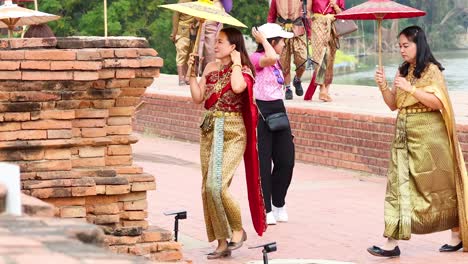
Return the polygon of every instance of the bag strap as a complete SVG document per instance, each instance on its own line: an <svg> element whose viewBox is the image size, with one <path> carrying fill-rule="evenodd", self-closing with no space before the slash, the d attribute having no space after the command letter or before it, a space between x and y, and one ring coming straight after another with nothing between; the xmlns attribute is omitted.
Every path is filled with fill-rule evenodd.
<svg viewBox="0 0 468 264"><path fill-rule="evenodd" d="M322 15L325 15L325 12L330 8L331 4L331 2L329 2L326 8L322 11Z"/></svg>
<svg viewBox="0 0 468 264"><path fill-rule="evenodd" d="M260 108L259 108L258 104L255 103L256 106L258 110L260 115L265 122L266 122L266 121L262 113L261 112Z"/></svg>

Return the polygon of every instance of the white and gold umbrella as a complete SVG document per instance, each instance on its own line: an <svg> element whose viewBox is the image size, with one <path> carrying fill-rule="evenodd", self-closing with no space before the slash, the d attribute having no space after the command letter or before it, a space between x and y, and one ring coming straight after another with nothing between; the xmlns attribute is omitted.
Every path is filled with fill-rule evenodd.
<svg viewBox="0 0 468 264"><path fill-rule="evenodd" d="M60 18L60 16L55 15L29 9L21 7L15 4L13 4L11 0L7 0L4 4L0 6L0 28L8 28L9 32L9 37L11 37L14 27L18 26L31 25L42 24L51 21L56 20Z"/></svg>

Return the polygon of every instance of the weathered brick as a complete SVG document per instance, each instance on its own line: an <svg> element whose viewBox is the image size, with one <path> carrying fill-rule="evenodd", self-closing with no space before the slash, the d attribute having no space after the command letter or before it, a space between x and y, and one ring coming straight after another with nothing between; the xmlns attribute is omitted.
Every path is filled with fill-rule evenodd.
<svg viewBox="0 0 468 264"><path fill-rule="evenodd" d="M121 222L121 223L123 227L141 227L145 229L148 228L148 222L145 220L139 220L134 221L130 220L125 220Z"/></svg>
<svg viewBox="0 0 468 264"><path fill-rule="evenodd" d="M140 62L140 60L136 59L104 59L103 67L106 68L139 68L141 67Z"/></svg>
<svg viewBox="0 0 468 264"><path fill-rule="evenodd" d="M122 88L122 94L121 92L120 96L139 97L141 96L145 93L146 89L147 88L139 88L133 87L131 88Z"/></svg>
<svg viewBox="0 0 468 264"><path fill-rule="evenodd" d="M155 50L151 48L141 48L139 49L138 50L138 54L141 56L157 56L158 54L159 53Z"/></svg>
<svg viewBox="0 0 468 264"><path fill-rule="evenodd" d="M142 57L139 59L140 63L140 67L163 67L164 62L162 58L158 57Z"/></svg>
<svg viewBox="0 0 468 264"><path fill-rule="evenodd" d="M0 131L13 131L20 130L21 128L21 123L17 122L4 122L0 123ZM1 137L0 139L1 141Z"/></svg>
<svg viewBox="0 0 468 264"><path fill-rule="evenodd" d="M119 195L118 200L119 201L123 202L127 202L143 200L143 199L146 200L147 194L147 192L146 191L143 191L139 192L132 192L127 194Z"/></svg>
<svg viewBox="0 0 468 264"><path fill-rule="evenodd" d="M42 160L44 157L44 151L43 149L39 149L35 148L37 149L18 149L6 150L0 151L0 160L3 161L23 161ZM127 185L129 181L122 177L127 183Z"/></svg>
<svg viewBox="0 0 468 264"><path fill-rule="evenodd" d="M19 140L29 140L46 139L47 137L47 132L43 130L21 130L19 131L14 131L0 132L0 140L6 141Z"/></svg>
<svg viewBox="0 0 468 264"><path fill-rule="evenodd" d="M152 243L146 243L144 244L138 244L129 247L129 253L134 255L141 256L147 255L151 253L151 250L153 246Z"/></svg>
<svg viewBox="0 0 468 264"><path fill-rule="evenodd" d="M97 50L102 58L113 58L115 56L114 49L97 49Z"/></svg>
<svg viewBox="0 0 468 264"><path fill-rule="evenodd" d="M98 71L99 75L99 79L110 79L115 78L116 72L114 69L102 69Z"/></svg>
<svg viewBox="0 0 468 264"><path fill-rule="evenodd" d="M107 132L105 128L82 128L81 131L81 136L87 138L103 137L107 135Z"/></svg>
<svg viewBox="0 0 468 264"><path fill-rule="evenodd" d="M0 71L0 80L21 80L22 78L22 72L20 71Z"/></svg>
<svg viewBox="0 0 468 264"><path fill-rule="evenodd" d="M48 71L23 71L22 74L21 79L24 80L73 80L73 72L59 71L54 72ZM0 79L1 77L1 71L0 73Z"/></svg>
<svg viewBox="0 0 468 264"><path fill-rule="evenodd" d="M85 198L83 197L71 197L67 198L52 198L44 199L45 202L52 204L57 207L70 206L83 205L84 207L85 203Z"/></svg>
<svg viewBox="0 0 468 264"><path fill-rule="evenodd" d="M128 107L113 107L109 109L109 115L110 117L117 116L132 116L134 113L134 107L132 106Z"/></svg>
<svg viewBox="0 0 468 264"><path fill-rule="evenodd" d="M78 81L86 81L95 80L99 80L99 73L95 71L74 71L73 74L73 80Z"/></svg>
<svg viewBox="0 0 468 264"><path fill-rule="evenodd" d="M79 109L75 110L75 117L78 118L106 118L109 116L109 112L106 108L105 110L97 109L83 108L85 109Z"/></svg>
<svg viewBox="0 0 468 264"><path fill-rule="evenodd" d="M124 156L106 156L105 158L106 166L112 166L127 165L131 165L132 163L132 155L126 155Z"/></svg>
<svg viewBox="0 0 468 264"><path fill-rule="evenodd" d="M108 126L106 127L107 135L128 135L132 133L132 127L129 125L124 125L120 126Z"/></svg>
<svg viewBox="0 0 468 264"><path fill-rule="evenodd" d="M106 224L119 223L120 221L120 217L118 214L112 215L113 214L109 215L96 215L95 222L95 224Z"/></svg>
<svg viewBox="0 0 468 264"><path fill-rule="evenodd" d="M40 111L40 119L51 119L66 120L75 119L75 110L48 110L46 111Z"/></svg>
<svg viewBox="0 0 468 264"><path fill-rule="evenodd" d="M105 165L105 161L104 157L101 157L97 158L84 158L72 159L71 161L73 168L93 167L104 167Z"/></svg>
<svg viewBox="0 0 468 264"><path fill-rule="evenodd" d="M76 119L72 121L72 123L73 127L86 128L93 128L104 127L106 126L106 122L105 119Z"/></svg>
<svg viewBox="0 0 468 264"><path fill-rule="evenodd" d="M40 120L38 121L34 121L24 122L21 124L21 128L24 129L71 129L72 127L72 122L68 121L56 120Z"/></svg>
<svg viewBox="0 0 468 264"><path fill-rule="evenodd" d="M55 197L70 197L72 196L71 192L71 188L46 188L44 189L35 189L31 190L31 196L33 196L40 199Z"/></svg>
<svg viewBox="0 0 468 264"><path fill-rule="evenodd" d="M120 217L121 219L130 220L144 220L148 215L148 213L144 211L126 211L120 213Z"/></svg>
<svg viewBox="0 0 468 264"><path fill-rule="evenodd" d="M133 245L137 243L139 238L134 236L105 236L105 243L108 245Z"/></svg>
<svg viewBox="0 0 468 264"><path fill-rule="evenodd" d="M58 160L67 159L67 160L71 158L71 154L70 149L64 148L60 148L62 149L46 149L44 158L50 160Z"/></svg>
<svg viewBox="0 0 468 264"><path fill-rule="evenodd" d="M21 163L19 164L22 172L27 172L34 171L38 172L47 171L67 171L71 170L71 164L70 160L49 160L45 161L39 161L35 162Z"/></svg>
<svg viewBox="0 0 468 264"><path fill-rule="evenodd" d="M129 252L129 246L125 245L110 245L112 246L108 246L109 250L115 253L120 254L128 254Z"/></svg>
<svg viewBox="0 0 468 264"><path fill-rule="evenodd" d="M130 80L129 85L131 87L143 88L151 86L154 81L154 78L137 78Z"/></svg>
<svg viewBox="0 0 468 264"><path fill-rule="evenodd" d="M0 50L0 59L3 60L24 60L25 58L25 51L23 50Z"/></svg>
<svg viewBox="0 0 468 264"><path fill-rule="evenodd" d="M96 71L101 69L102 67L102 62L88 61L75 61L72 69L79 70Z"/></svg>
<svg viewBox="0 0 468 264"><path fill-rule="evenodd" d="M121 194L129 193L130 191L130 186L128 185L106 185L106 195L110 195Z"/></svg>
<svg viewBox="0 0 468 264"><path fill-rule="evenodd" d="M116 99L116 101L115 106L119 107L126 106L135 106L140 102L140 98L138 97L120 97Z"/></svg>
<svg viewBox="0 0 468 264"><path fill-rule="evenodd" d="M160 73L160 69L158 68L143 68L141 69L137 69L136 72L136 77L140 77L147 78L159 77Z"/></svg>
<svg viewBox="0 0 468 264"><path fill-rule="evenodd" d="M155 242L168 241L172 240L172 232L167 230L163 229L153 226L151 226L151 227L144 231L141 237L141 242Z"/></svg>
<svg viewBox="0 0 468 264"><path fill-rule="evenodd" d="M127 179L123 177L118 176L116 177L94 177L94 181L95 181L97 185L128 185L129 183Z"/></svg>
<svg viewBox="0 0 468 264"><path fill-rule="evenodd" d="M65 218L73 218L86 217L86 211L85 207L81 206L64 206L60 208L60 217Z"/></svg>
<svg viewBox="0 0 468 264"><path fill-rule="evenodd" d="M106 88L118 88L129 87L130 81L126 79L111 79L106 82Z"/></svg>
<svg viewBox="0 0 468 264"><path fill-rule="evenodd" d="M74 179L83 177L76 172L68 171L43 171L41 172L37 172L35 178L36 179L40 180L59 179Z"/></svg>
<svg viewBox="0 0 468 264"><path fill-rule="evenodd" d="M134 211L145 210L148 208L148 204L146 200L147 199L140 199L142 200L128 201L123 203L123 209L127 211Z"/></svg>
<svg viewBox="0 0 468 264"><path fill-rule="evenodd" d="M156 183L154 182L135 182L131 184L131 191L140 191L151 190L155 190L156 188Z"/></svg>
<svg viewBox="0 0 468 264"><path fill-rule="evenodd" d="M121 167L114 167L115 171L119 174L139 174L143 173L143 169L141 167L133 166L123 166Z"/></svg>
<svg viewBox="0 0 468 264"><path fill-rule="evenodd" d="M77 56L77 60L101 60L101 53L97 51L94 49L86 50L88 49L84 49L82 50L78 50L76 56Z"/></svg>
<svg viewBox="0 0 468 264"><path fill-rule="evenodd" d="M86 187L72 187L72 195L75 196L92 196L97 194L96 191L96 186L90 186Z"/></svg>
<svg viewBox="0 0 468 264"><path fill-rule="evenodd" d="M130 48L122 48L120 49L116 49L115 52L115 57L122 58L135 58L139 57L138 49Z"/></svg>
<svg viewBox="0 0 468 264"><path fill-rule="evenodd" d="M47 138L52 139L67 139L72 138L72 130L47 130Z"/></svg>
<svg viewBox="0 0 468 264"><path fill-rule="evenodd" d="M84 158L97 157L101 157L105 156L105 152L106 148L104 147L83 147L79 148L79 156Z"/></svg>
<svg viewBox="0 0 468 264"><path fill-rule="evenodd" d="M75 62L73 61L51 61L50 64L50 68L52 71L63 70L70 70L74 69L74 66Z"/></svg>
<svg viewBox="0 0 468 264"><path fill-rule="evenodd" d="M178 242L173 241L170 241L166 242L159 242L157 243L158 247L158 251L164 251L179 250L179 252L182 248L182 245Z"/></svg>
<svg viewBox="0 0 468 264"><path fill-rule="evenodd" d="M27 112L21 112L17 113L4 113L4 118L2 121L6 122L17 121L29 121L31 118L31 113ZM1 123L0 125L0 132L1 130Z"/></svg>
<svg viewBox="0 0 468 264"><path fill-rule="evenodd" d="M86 201L86 205L93 205L100 204L98 205L106 204L117 203L119 199L120 198L116 195L101 195L99 196L91 196L85 197Z"/></svg>
<svg viewBox="0 0 468 264"><path fill-rule="evenodd" d="M7 70L9 71L14 70L18 70L20 67L20 62L18 61L0 61L0 70Z"/></svg>
<svg viewBox="0 0 468 264"><path fill-rule="evenodd" d="M132 153L132 147L129 145L112 145L107 147L107 155L113 156L122 155L131 155Z"/></svg>
<svg viewBox="0 0 468 264"><path fill-rule="evenodd" d="M50 60L54 61L55 60L75 60L76 58L76 52L72 50L26 50L24 54L24 58L27 60Z"/></svg>
<svg viewBox="0 0 468 264"><path fill-rule="evenodd" d="M133 69L117 69L115 73L115 78L120 79L128 79L135 78L136 74L135 70Z"/></svg>
<svg viewBox="0 0 468 264"><path fill-rule="evenodd" d="M10 101L37 101L41 102L46 101L53 101L58 100L60 99L60 95L55 93L45 92L29 91L27 92L11 92L10 95Z"/></svg>
<svg viewBox="0 0 468 264"><path fill-rule="evenodd" d="M114 204L107 204L97 205L99 204L90 207L90 212L96 215L101 215L105 214L110 215L118 214L120 212L119 207L117 203L112 203Z"/></svg>
<svg viewBox="0 0 468 264"><path fill-rule="evenodd" d="M104 194L106 193L106 189L105 185L96 185L96 194L99 195Z"/></svg>
<svg viewBox="0 0 468 264"><path fill-rule="evenodd" d="M176 261L181 260L183 256L182 255L181 251L175 251L165 251L154 253L152 253L150 258L151 260L164 262L171 261Z"/></svg>
<svg viewBox="0 0 468 264"><path fill-rule="evenodd" d="M51 66L49 65L51 65L50 61L22 61L21 64L21 69L40 70L50 70Z"/></svg>
<svg viewBox="0 0 468 264"><path fill-rule="evenodd" d="M145 173L141 174L120 174L121 176L125 178L130 182L150 182L155 181L155 177L152 175Z"/></svg>
<svg viewBox="0 0 468 264"><path fill-rule="evenodd" d="M91 101L93 108L100 109L107 109L112 108L115 104L115 100L111 99L107 100L101 99L103 100L95 100Z"/></svg>

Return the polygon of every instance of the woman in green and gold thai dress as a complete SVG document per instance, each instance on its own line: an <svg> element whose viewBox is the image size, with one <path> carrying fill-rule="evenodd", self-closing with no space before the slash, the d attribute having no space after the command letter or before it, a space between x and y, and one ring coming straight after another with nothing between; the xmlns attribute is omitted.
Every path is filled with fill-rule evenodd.
<svg viewBox="0 0 468 264"><path fill-rule="evenodd" d="M210 242L217 240L218 246L216 250L208 255L208 259L215 259L230 256L232 251L241 247L246 238L246 234L243 228L239 205L229 192L228 188L237 167L244 157L248 196L253 224L258 234L262 235L266 228L265 211L261 191L256 136L257 111L253 99L254 69L249 59L241 32L233 28L225 28L220 31L214 48L217 61L208 63L199 82L192 71L190 81L190 88L193 101L198 104L204 103L205 113L201 128L200 154L202 171L202 196L207 235ZM194 64L194 58L192 53L189 64Z"/></svg>
<svg viewBox="0 0 468 264"><path fill-rule="evenodd" d="M451 240L439 249L442 252L456 251L464 247L465 252L468 248L468 230L466 208L468 200L468 181L465 164L458 140L453 110L442 72L444 68L433 56L428 45L424 31L420 27L412 26L403 30L399 35L400 52L404 60L396 75L393 88L388 88L383 69L377 69L375 79L382 93L384 101L392 111L398 110L395 137L392 144L384 209L385 227L384 236L388 239L383 247L374 246L367 249L372 255L386 257L395 257L400 255L398 240L409 240L412 234L426 234L451 229Z"/></svg>

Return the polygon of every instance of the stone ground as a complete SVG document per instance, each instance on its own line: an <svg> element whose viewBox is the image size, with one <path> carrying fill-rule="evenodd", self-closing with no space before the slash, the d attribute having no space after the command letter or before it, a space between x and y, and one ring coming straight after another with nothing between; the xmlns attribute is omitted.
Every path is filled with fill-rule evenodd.
<svg viewBox="0 0 468 264"><path fill-rule="evenodd" d="M196 263L253 263L262 259L261 249L247 249L258 244L277 241L278 251L270 254L271 263L341 263L345 262L358 263L466 263L468 256L461 252L445 254L439 253L438 249L449 237L449 231L427 235L414 235L411 240L401 242L402 257L394 259L383 259L372 256L366 252L366 248L375 244L380 245L384 240L382 236L383 226L383 203L385 188L385 178L358 172L300 163L296 164L293 179L287 199L290 221L269 227L266 233L261 237L257 236L252 226L249 213L242 164L238 169L230 189L234 196L240 201L244 224L248 237L244 247L234 252L231 258L208 262L205 255L213 250L215 245L207 242L204 224L200 190L201 185L198 144L160 138L155 135L141 135L141 140L134 146L135 162L156 177L157 190L149 193L149 223L172 230L174 222L172 217L164 216L163 211L185 208L188 212L188 219L180 221L180 239L184 244L184 257ZM303 107L343 112L384 116L396 116L384 104L377 88L345 85L333 85L330 92L335 101L328 103L318 102L315 96L312 102L306 102L299 98L285 102L288 107ZM186 96L190 95L188 86L176 87L177 77L170 75L161 75L146 92ZM458 123L468 123L468 92L450 92Z"/></svg>
<svg viewBox="0 0 468 264"><path fill-rule="evenodd" d="M234 252L232 257L221 261L207 261L205 255L213 250L215 245L207 242L204 224L200 190L201 184L198 144L171 140L147 135L140 135L141 139L134 147L134 159L137 164L143 167L145 172L152 174L156 177L157 190L149 192L149 223L169 230L173 229L174 217L164 216L163 211L178 209L187 209L188 218L180 221L180 240L184 245L184 258L191 260L195 263L246 263L262 259L261 249L247 249L250 247L273 241L277 242L278 251L270 254L270 259L296 259L291 262L282 261L277 263L327 263L331 260L342 262L361 263L409 263L413 264L434 263L466 263L468 255L461 252L440 254L437 249L450 237L449 231L427 235L414 235L410 241L401 242L402 257L395 259L383 259L372 256L366 252L366 248L375 244L380 245L384 240L382 236L383 226L383 203L385 188L385 178L357 172L301 163L296 164L292 183L287 198L287 207L291 221L269 227L261 238L256 234L251 223L246 194L245 182L242 165L238 168L230 189L240 203L244 225L248 238L244 247ZM301 261L297 259L329 260L328 262L308 261Z"/></svg>

